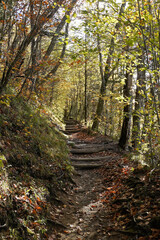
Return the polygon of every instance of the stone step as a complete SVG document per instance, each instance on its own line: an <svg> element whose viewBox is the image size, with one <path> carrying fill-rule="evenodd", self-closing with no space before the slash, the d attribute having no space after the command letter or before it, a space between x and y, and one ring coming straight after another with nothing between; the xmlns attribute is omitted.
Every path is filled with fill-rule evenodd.
<svg viewBox="0 0 160 240"><path fill-rule="evenodd" d="M78 129L76 130L64 130L63 133L70 135L74 133L80 132L82 130Z"/></svg>
<svg viewBox="0 0 160 240"><path fill-rule="evenodd" d="M100 167L104 164L100 163L98 164L96 163L97 164L89 163L91 164L87 163L74 163L72 164L75 168L82 169L91 169Z"/></svg>
<svg viewBox="0 0 160 240"><path fill-rule="evenodd" d="M72 161L79 162L77 161L81 162L79 161L85 162L89 162L94 161L92 162L97 161L102 161L107 160L111 158L111 156L103 156L105 157L100 157L88 158L84 157L86 158L77 158L71 157L70 160Z"/></svg>
<svg viewBox="0 0 160 240"><path fill-rule="evenodd" d="M104 146L101 146L97 147L83 148L77 149L78 148L73 148L69 151L73 154L89 154L101 152L106 150L106 147Z"/></svg>
<svg viewBox="0 0 160 240"><path fill-rule="evenodd" d="M72 128L65 127L65 130L69 131L70 129L71 131L74 130L81 129L81 127L77 126L76 127L72 127Z"/></svg>
<svg viewBox="0 0 160 240"><path fill-rule="evenodd" d="M79 124L79 122L75 120L70 121L70 120L66 121L63 122L67 125L74 125Z"/></svg>
<svg viewBox="0 0 160 240"><path fill-rule="evenodd" d="M88 149L95 148L99 148L103 146L102 144L91 144L82 143L78 144L74 144L73 148L76 149Z"/></svg>
<svg viewBox="0 0 160 240"><path fill-rule="evenodd" d="M81 124L66 124L66 127L70 127L81 126Z"/></svg>

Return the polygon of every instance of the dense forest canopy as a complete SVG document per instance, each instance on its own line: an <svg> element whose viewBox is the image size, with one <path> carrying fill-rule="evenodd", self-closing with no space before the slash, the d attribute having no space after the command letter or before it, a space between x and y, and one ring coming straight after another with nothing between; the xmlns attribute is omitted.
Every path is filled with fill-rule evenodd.
<svg viewBox="0 0 160 240"><path fill-rule="evenodd" d="M94 130L99 131L115 139L119 139L119 146L125 149L134 148L138 153L147 155L150 160L150 164L157 165L158 161L160 136L159 137L160 114L160 9L160 1L152 0L107 1L93 0L56 0L52 1L36 0L9 0L0 2L0 85L1 103L6 104L14 97L22 96L28 101L38 107L45 106L46 112L52 111L58 119L62 120L65 112L65 117L72 117L81 121Z"/></svg>

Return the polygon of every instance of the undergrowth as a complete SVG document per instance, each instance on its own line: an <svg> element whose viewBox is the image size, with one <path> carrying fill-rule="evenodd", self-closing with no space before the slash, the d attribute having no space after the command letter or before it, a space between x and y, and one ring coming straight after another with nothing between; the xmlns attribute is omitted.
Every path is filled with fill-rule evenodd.
<svg viewBox="0 0 160 240"><path fill-rule="evenodd" d="M72 168L68 159L68 150L66 144L65 138L55 127L48 117L40 114L40 110L36 106L30 105L21 97L19 98L14 98L9 95L7 95L0 98L0 239L26 239L47 239L47 234L49 230L48 222L52 220L54 213L54 196L56 199L56 191L65 187L65 185L71 173Z"/></svg>

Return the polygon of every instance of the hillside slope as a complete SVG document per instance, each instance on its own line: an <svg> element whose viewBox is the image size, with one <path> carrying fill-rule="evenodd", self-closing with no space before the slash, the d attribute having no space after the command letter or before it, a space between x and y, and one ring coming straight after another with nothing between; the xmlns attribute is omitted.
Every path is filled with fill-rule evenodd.
<svg viewBox="0 0 160 240"><path fill-rule="evenodd" d="M68 159L68 150L65 137L56 129L54 125L47 116L42 115L40 109L35 106L31 106L22 98L12 99L12 96L7 95L0 99L0 239L46 239L48 231L54 222L53 217L54 207L56 202L60 200L57 199L57 192L65 187L70 175L72 168Z"/></svg>

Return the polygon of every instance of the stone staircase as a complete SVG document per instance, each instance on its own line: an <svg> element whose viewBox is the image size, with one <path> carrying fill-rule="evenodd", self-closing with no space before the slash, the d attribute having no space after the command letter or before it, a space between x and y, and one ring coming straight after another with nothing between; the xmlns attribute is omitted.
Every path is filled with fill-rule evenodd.
<svg viewBox="0 0 160 240"><path fill-rule="evenodd" d="M65 134L70 135L74 133L76 133L80 131L81 131L81 127L82 127L80 123L78 121L71 119L67 119L66 121L65 119L66 128L65 126L65 131L63 131Z"/></svg>
<svg viewBox="0 0 160 240"><path fill-rule="evenodd" d="M70 159L72 163L73 166L77 169L91 169L101 167L106 160L109 159L109 156L103 156L105 157L99 156L94 156L93 158L93 153L98 153L102 152L106 150L106 144L98 144L94 143L94 144L87 143L83 141L77 141L76 139L74 140L70 141L69 139L68 144L70 147L70 152L72 155L72 157ZM66 127L64 133L71 136L74 133L80 132L82 129L82 125L76 121L72 119L70 119L65 121Z"/></svg>

